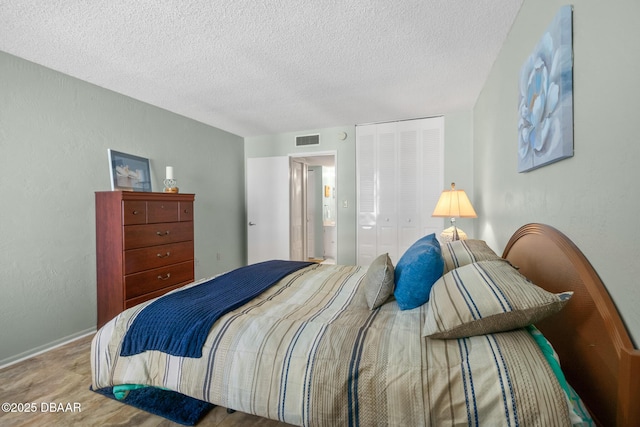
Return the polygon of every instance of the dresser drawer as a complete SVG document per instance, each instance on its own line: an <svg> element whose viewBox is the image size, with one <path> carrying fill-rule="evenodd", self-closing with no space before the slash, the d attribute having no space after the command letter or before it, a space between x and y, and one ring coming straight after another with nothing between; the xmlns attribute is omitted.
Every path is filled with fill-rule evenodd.
<svg viewBox="0 0 640 427"><path fill-rule="evenodd" d="M147 219L147 206L146 202L142 201L123 201L122 209L123 223L125 225L141 224L145 224Z"/></svg>
<svg viewBox="0 0 640 427"><path fill-rule="evenodd" d="M178 213L179 201L147 201L147 224L178 221L179 217Z"/></svg>
<svg viewBox="0 0 640 427"><path fill-rule="evenodd" d="M160 267L171 264L192 260L194 259L194 249L192 241L177 243L129 250L125 251L124 258L125 274L129 274Z"/></svg>
<svg viewBox="0 0 640 427"><path fill-rule="evenodd" d="M179 202L179 221L193 221L193 202Z"/></svg>
<svg viewBox="0 0 640 427"><path fill-rule="evenodd" d="M193 261L189 261L181 263L129 275L126 275L124 279L125 283L125 298L129 299L172 286L178 284L192 282L194 277L193 265Z"/></svg>
<svg viewBox="0 0 640 427"><path fill-rule="evenodd" d="M185 241L193 241L193 222L176 222L174 223L165 223L124 226L124 250L153 246Z"/></svg>
<svg viewBox="0 0 640 427"><path fill-rule="evenodd" d="M124 309L127 309L146 301L163 295L168 292L186 285L182 283L180 284L174 285L146 294L133 298L125 300L124 305Z"/></svg>

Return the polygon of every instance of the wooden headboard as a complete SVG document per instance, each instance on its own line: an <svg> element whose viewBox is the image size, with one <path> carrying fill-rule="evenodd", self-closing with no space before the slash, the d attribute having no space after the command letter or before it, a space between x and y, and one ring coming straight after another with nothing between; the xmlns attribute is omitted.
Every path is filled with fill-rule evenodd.
<svg viewBox="0 0 640 427"><path fill-rule="evenodd" d="M568 381L578 393L588 408L596 423L601 426L640 426L640 351L635 349L616 308L599 276L577 246L555 228L541 224L528 224L517 230L506 245L503 256L518 268L520 272L537 285L552 292L575 291L572 299L559 313L536 324L553 345L557 352Z"/></svg>

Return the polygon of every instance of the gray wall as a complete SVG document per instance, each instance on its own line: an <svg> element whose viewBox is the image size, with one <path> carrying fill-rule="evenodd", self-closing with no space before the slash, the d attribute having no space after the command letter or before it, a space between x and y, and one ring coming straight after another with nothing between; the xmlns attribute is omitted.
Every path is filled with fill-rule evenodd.
<svg viewBox="0 0 640 427"><path fill-rule="evenodd" d="M473 160L473 113L469 110L445 115L445 156L444 179L445 189L449 189L452 182L456 182L456 188L465 191L475 208L475 195L473 181L473 173L474 169ZM475 225L478 219L458 218L455 225L463 230L469 238L475 238ZM445 218L443 225L445 229L450 226L450 220Z"/></svg>
<svg viewBox="0 0 640 427"><path fill-rule="evenodd" d="M2 182L0 221L0 289L0 366L95 329L96 321L95 220L94 191L110 190L107 148L150 158L154 190L161 191L166 165L173 165L181 192L195 193L196 277L209 276L243 264L245 257L244 226L244 151L242 138L95 86L4 53L0 52L0 172Z"/></svg>
<svg viewBox="0 0 640 427"><path fill-rule="evenodd" d="M526 0L495 63L474 110L474 180L478 217L476 233L497 249L502 250L510 236L520 225L529 222L547 223L563 231L580 247L598 272L610 292L637 344L640 340L640 289L638 285L640 266L636 259L639 253L640 231L636 224L640 203L636 186L640 180L638 131L640 87L637 80L640 69L640 55L637 42L640 38L640 27L636 22L640 12L640 2L633 0L610 2L587 0L574 3L574 157L528 173L516 173L518 79L521 67L564 1L542 1Z"/></svg>

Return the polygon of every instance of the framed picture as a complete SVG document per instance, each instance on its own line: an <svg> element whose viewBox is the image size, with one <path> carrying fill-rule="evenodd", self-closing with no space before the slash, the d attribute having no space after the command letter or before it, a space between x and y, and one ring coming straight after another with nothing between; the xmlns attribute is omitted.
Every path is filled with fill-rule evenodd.
<svg viewBox="0 0 640 427"><path fill-rule="evenodd" d="M572 43L572 6L562 7L521 69L520 80L519 114L518 131L519 136L518 147L518 172L526 172L572 156L574 152L573 129L573 66Z"/></svg>
<svg viewBox="0 0 640 427"><path fill-rule="evenodd" d="M110 168L111 188L113 190L148 192L152 192L149 159L108 149L108 153Z"/></svg>

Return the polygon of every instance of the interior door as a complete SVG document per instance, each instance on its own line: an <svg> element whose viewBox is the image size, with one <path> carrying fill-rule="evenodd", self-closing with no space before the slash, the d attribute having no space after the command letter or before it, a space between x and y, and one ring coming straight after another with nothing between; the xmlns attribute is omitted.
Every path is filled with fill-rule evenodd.
<svg viewBox="0 0 640 427"><path fill-rule="evenodd" d="M290 160L290 176L291 182L290 189L291 197L290 201L291 205L290 224L290 259L298 261L307 261L307 251L307 166L304 162L292 157Z"/></svg>
<svg viewBox="0 0 640 427"><path fill-rule="evenodd" d="M315 192L317 187L316 176L316 171L311 168L307 168L307 205L306 203L307 211L306 221L307 227L307 243L306 245L308 258L318 258L316 251L316 235L315 231L317 222L316 215L316 210L318 207L317 198Z"/></svg>
<svg viewBox="0 0 640 427"><path fill-rule="evenodd" d="M289 159L286 155L282 157L247 158L247 246L248 250L247 257L249 264L274 259L288 260L290 256L290 235L289 228L290 214L289 191Z"/></svg>

